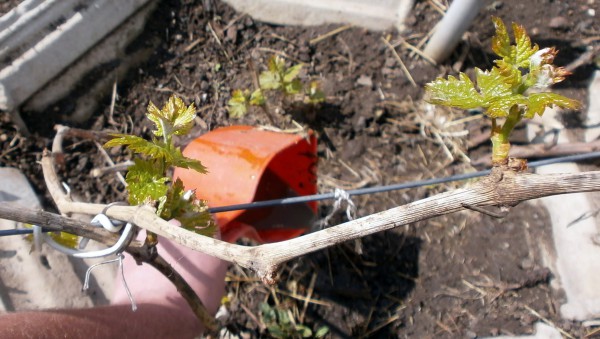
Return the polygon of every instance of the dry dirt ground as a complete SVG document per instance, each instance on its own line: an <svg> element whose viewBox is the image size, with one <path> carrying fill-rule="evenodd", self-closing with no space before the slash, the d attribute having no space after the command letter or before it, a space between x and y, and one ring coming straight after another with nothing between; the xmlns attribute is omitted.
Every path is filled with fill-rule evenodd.
<svg viewBox="0 0 600 339"><path fill-rule="evenodd" d="M435 67L410 51L403 42L419 47L441 16L437 1L417 1L404 32L373 32L354 27L314 42L339 26L299 27L275 26L257 22L217 1L162 1L132 49L153 48L151 60L118 83L118 95L113 115L109 116L110 94L103 99L102 108L83 128L127 132L150 136L143 116L149 100L160 104L173 93L198 106L197 127L192 131L191 139L217 127L235 124L264 125L270 123L259 109L240 120L230 119L225 106L233 89L253 87L249 59L262 71L268 57L279 54L289 63L304 63L303 79L319 80L328 100L316 109L289 108L278 113L278 127L292 127L291 119L316 131L319 137L319 192L326 192L446 176L476 170L468 161L487 156L490 146L476 137L488 131L488 122L475 112L431 110L422 104L423 85L436 77L491 66L494 57L489 46L493 30L490 15L524 24L536 44L559 48L558 64L568 64L584 52L586 46L599 44L600 22L588 14L595 1L510 0L494 1L482 11L452 57ZM516 206L508 217L498 220L473 212L463 212L410 225L362 239L359 246L351 242L291 261L283 268L279 284L269 287L254 279L251 273L233 266L228 273L228 315L219 320L231 332L254 336L269 336L260 319L260 304L264 302L290 311L296 320L313 329L326 325L332 337L468 337L532 333L534 324L543 317L570 335L581 338L589 331L579 323L562 320L557 313L564 296L550 287L552 276L535 249L538 242L549 241L550 227L545 211L534 202ZM42 149L49 146L53 123L66 122L73 98L68 98L46 113L22 112L34 135L26 137L20 134L4 114L0 124L0 166L17 166L29 177L48 209L52 209L37 163ZM106 202L126 199L123 187L114 177L92 178L89 170L105 165L95 145L86 141L71 143L64 178L88 202ZM359 216L365 216L466 184L462 182L353 198ZM587 84L593 67L590 62L576 69L573 76L556 88L558 92L583 101L585 110ZM581 111L564 114L572 129L581 127ZM392 43L407 67L415 85L409 79L384 39ZM93 76L101 76L114 65L100 65ZM129 154L111 153L116 162L128 160ZM331 203L321 203L320 216L330 213ZM339 212L332 223L344 222L346 216ZM517 132L514 142L524 142Z"/></svg>

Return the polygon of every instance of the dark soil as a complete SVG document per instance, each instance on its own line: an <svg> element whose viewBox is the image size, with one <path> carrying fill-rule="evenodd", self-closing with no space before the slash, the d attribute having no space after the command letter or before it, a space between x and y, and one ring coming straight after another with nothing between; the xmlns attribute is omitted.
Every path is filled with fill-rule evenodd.
<svg viewBox="0 0 600 339"><path fill-rule="evenodd" d="M432 111L421 103L423 85L436 77L491 66L493 56L489 46L493 28L489 15L524 24L537 44L561 49L557 64L567 64L578 57L600 32L600 22L586 13L588 1L507 1L496 1L481 13L457 50L443 65L433 66L400 45L401 39L416 46L441 17L428 1L417 1L405 32L372 32L354 27L313 45L308 42L339 26L287 27L259 23L216 1L162 1L142 37L131 48L154 47L151 59L118 85L119 94L112 120L109 116L110 94L104 99L103 108L84 128L127 132L150 136L144 114L149 100L160 105L173 93L198 107L198 123L189 140L217 127L235 124L269 125L266 115L257 109L240 120L230 119L225 106L234 88L253 88L248 59L261 70L273 53L283 56L290 63L304 62L303 79L320 80L328 101L314 111L288 109L278 113L278 127L292 127L291 118L315 130L319 136L319 191L328 193L337 187L348 189L446 176L473 170L460 152L475 159L490 152L486 143L468 151L468 137L448 137L443 147L433 135L449 120L472 116L478 112ZM507 218L498 220L470 211L409 225L294 260L283 268L279 285L270 287L254 280L251 273L233 266L229 273L229 315L220 321L232 332L255 336L268 334L257 321L261 301L302 314L305 302L288 296L293 293L303 297L310 290L317 303L308 303L304 319L296 318L313 329L327 325L333 337L469 337L531 333L539 314L577 338L587 331L579 323L562 320L557 313L563 297L548 285L552 277L535 248L537 242L550 240L550 226L545 211L532 202L515 207ZM0 165L22 168L52 210L37 161L43 148L48 147L53 133L50 127L68 113L69 105L60 105L40 119L39 113L23 112L24 120L32 127L33 136L24 138L5 116L0 123ZM69 145L65 177L74 191L81 192L85 201L106 202L125 199L122 186L112 175L97 179L84 174L105 163L92 142L77 142ZM361 217L463 185L456 183L352 198ZM585 65L556 90L585 103L591 65ZM487 130L487 120L474 119L444 131L450 132L470 131L472 136ZM418 86L413 86L382 39L391 39ZM561 27L551 28L548 22L555 17L564 17ZM331 211L331 203L321 203L320 212L322 217ZM129 155L112 152L114 162L126 160ZM345 213L338 213L333 224L344 221Z"/></svg>

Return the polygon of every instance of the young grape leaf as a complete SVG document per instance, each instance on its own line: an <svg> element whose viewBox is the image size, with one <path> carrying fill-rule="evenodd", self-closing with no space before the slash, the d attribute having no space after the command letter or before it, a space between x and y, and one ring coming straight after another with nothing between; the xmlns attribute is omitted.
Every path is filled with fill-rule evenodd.
<svg viewBox="0 0 600 339"><path fill-rule="evenodd" d="M495 34L492 39L492 50L508 64L516 68L525 68L529 67L529 58L538 51L539 47L536 45L532 46L531 41L526 32L525 28L521 25L513 23L512 27L515 41L515 45L511 45L511 43L506 26L500 18L496 17L492 17L493 22L496 30Z"/></svg>
<svg viewBox="0 0 600 339"><path fill-rule="evenodd" d="M477 85L482 96L484 102L489 102L493 99L512 95L511 86L504 81L505 78L502 76L497 68L493 68L492 70L488 71L483 71L477 68L475 70Z"/></svg>
<svg viewBox="0 0 600 339"><path fill-rule="evenodd" d="M448 76L448 79L439 78L425 85L426 93L427 96L425 100L433 104L449 106L465 109L471 109L479 107L482 107L485 102L483 97L477 92L474 85L467 75L461 72L458 79L452 76Z"/></svg>
<svg viewBox="0 0 600 339"><path fill-rule="evenodd" d="M497 66L493 69L497 69L497 72L501 75L503 80L506 84L510 85L511 91L522 94L524 90L520 88L523 80L522 73L519 69L514 67L506 62L502 58L494 61Z"/></svg>
<svg viewBox="0 0 600 339"><path fill-rule="evenodd" d="M161 204L160 215L163 219L177 219L184 228L199 234L210 236L214 235L216 230L216 226L209 212L207 207L203 201L197 199L195 193L191 191L186 192L183 183L180 179L176 179L172 186L167 193L166 203Z"/></svg>
<svg viewBox="0 0 600 339"><path fill-rule="evenodd" d="M179 220L184 228L195 233L212 237L216 231L216 225L211 216L205 203L198 200L196 200L185 205L185 209L180 209L178 214L173 215L175 219Z"/></svg>
<svg viewBox="0 0 600 339"><path fill-rule="evenodd" d="M104 146L106 148L124 145L134 152L146 155L152 158L162 158L171 161L172 157L171 152L167 145L160 141L151 142L140 137L132 135L122 134L111 134L114 138L105 143Z"/></svg>
<svg viewBox="0 0 600 339"><path fill-rule="evenodd" d="M196 112L194 104L191 104L186 107L184 102L179 98L172 95L160 111L151 101L149 104L147 110L147 117L155 124L156 130L152 132L157 136L169 136L173 134L178 135L186 135L192 127Z"/></svg>
<svg viewBox="0 0 600 339"><path fill-rule="evenodd" d="M501 59L493 61L497 65L488 71L475 70L477 88L465 74L461 73L458 80L450 75L447 80L440 78L426 85L426 100L432 103L466 109L480 107L486 109L485 114L492 118L507 117L506 121L498 128L492 130L493 158L499 165L508 159L509 135L516 123L522 118L533 118L536 114L541 116L547 107L555 106L574 110L580 106L577 101L556 94L544 92L530 94L526 93L530 88L545 89L549 86L563 80L569 73L566 69L552 65L557 52L553 47L540 50L538 46L532 43L523 26L513 23L514 44L511 43L505 24L498 17L492 17L496 31L492 41L492 49Z"/></svg>
<svg viewBox="0 0 600 339"><path fill-rule="evenodd" d="M513 53L514 57L512 64L518 67L526 68L529 67L529 58L533 55L539 50L539 46L535 45L532 47L530 38L526 32L525 28L521 25L514 23L512 25L515 38L515 44Z"/></svg>
<svg viewBox="0 0 600 339"><path fill-rule="evenodd" d="M168 187L166 184L171 179L164 176L160 167L153 161L149 161L137 158L138 159L134 159L134 165L130 167L126 176L126 181L128 185L129 195L129 203L132 205L138 205L156 201L167 193Z"/></svg>
<svg viewBox="0 0 600 339"><path fill-rule="evenodd" d="M528 96L527 110L524 115L525 118L533 118L537 114L541 116L544 112L547 107L556 106L566 109L577 109L580 107L580 103L578 101L562 96L558 94L547 92L542 93L533 93Z"/></svg>
<svg viewBox="0 0 600 339"><path fill-rule="evenodd" d="M195 159L185 157L179 148L175 148L172 153L171 166L195 170L195 171L203 174L208 172L205 166L203 166L201 162Z"/></svg>
<svg viewBox="0 0 600 339"><path fill-rule="evenodd" d="M479 107L486 109L486 114L492 118L503 117L507 116L511 107L517 104L523 103L526 98L522 95L513 93L511 84L507 83L498 68L494 68L490 71L483 71L476 69L477 84L479 92L466 74L460 73L460 80L449 75L448 80L439 78L433 82L426 85L427 96L426 100L431 103L455 107L463 109L471 109Z"/></svg>
<svg viewBox="0 0 600 339"><path fill-rule="evenodd" d="M498 68L494 67L491 71L482 71L476 67L477 85L483 98L482 108L486 108L486 114L492 118L505 117L509 114L510 108L514 105L522 103L525 99L523 95L513 93L512 89L512 85L506 82L506 78L501 74Z"/></svg>
<svg viewBox="0 0 600 339"><path fill-rule="evenodd" d="M503 21L498 17L493 16L492 20L495 27L495 34L492 38L492 49L497 55L506 60L510 60L512 50L509 36L505 25Z"/></svg>
<svg viewBox="0 0 600 339"><path fill-rule="evenodd" d="M510 110L513 106L518 105L526 101L525 97L521 95L513 95L515 96L510 96L498 98L494 99L486 104L485 109L485 114L491 118L505 117L509 115Z"/></svg>
<svg viewBox="0 0 600 339"><path fill-rule="evenodd" d="M178 177L168 190L166 195L160 199L158 208L157 209L157 214L162 218L166 220L173 219L173 210L177 209L181 202L179 201L183 198L184 192L184 187L182 182Z"/></svg>

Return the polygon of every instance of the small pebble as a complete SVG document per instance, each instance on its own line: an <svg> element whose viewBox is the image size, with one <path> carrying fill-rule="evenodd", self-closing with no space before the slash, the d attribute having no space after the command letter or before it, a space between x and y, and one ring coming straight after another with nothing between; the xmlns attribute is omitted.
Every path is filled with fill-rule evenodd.
<svg viewBox="0 0 600 339"><path fill-rule="evenodd" d="M549 27L555 29L565 29L569 28L570 24L569 20L564 17L560 16L558 16L551 19L548 24Z"/></svg>
<svg viewBox="0 0 600 339"><path fill-rule="evenodd" d="M355 117L352 121L353 128L356 130L361 131L366 127L366 118L363 116L361 115L356 118Z"/></svg>
<svg viewBox="0 0 600 339"><path fill-rule="evenodd" d="M357 79L356 83L359 85L367 87L372 87L373 83L371 77L370 77L366 75L362 75Z"/></svg>
<svg viewBox="0 0 600 339"><path fill-rule="evenodd" d="M235 43L237 39L237 35L238 31L237 32L237 27L233 26L232 26L228 28L226 32L226 40L230 41L234 43Z"/></svg>
<svg viewBox="0 0 600 339"><path fill-rule="evenodd" d="M504 5L503 1L493 1L487 8L487 10L491 11L495 11L501 9Z"/></svg>
<svg viewBox="0 0 600 339"><path fill-rule="evenodd" d="M534 267L535 264L533 260L529 258L528 258L521 260L520 267L524 270L528 270Z"/></svg>
<svg viewBox="0 0 600 339"><path fill-rule="evenodd" d="M359 157L364 154L365 150L364 140L360 139L352 139L347 142L346 147L345 146L341 153L343 159L354 159Z"/></svg>

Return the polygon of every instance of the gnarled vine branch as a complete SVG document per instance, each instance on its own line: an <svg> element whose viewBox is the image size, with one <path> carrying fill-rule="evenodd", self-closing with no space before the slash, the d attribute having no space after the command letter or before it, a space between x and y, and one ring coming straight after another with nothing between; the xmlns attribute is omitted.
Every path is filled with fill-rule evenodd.
<svg viewBox="0 0 600 339"><path fill-rule="evenodd" d="M499 167L494 169L490 175L469 187L443 193L342 224L286 241L252 247L242 246L199 235L172 225L156 216L153 209L147 206L114 206L106 212L109 217L130 222L187 247L239 265L254 271L266 282L273 283L279 266L288 260L344 242L411 223L463 210L467 206L489 206L510 207L524 201L559 194L596 191L600 190L600 171L566 174L539 175L526 173L517 173L509 169ZM67 201L59 195L52 195L56 203L63 212L91 214L100 213L105 205L73 202ZM42 160L44 175L51 191L60 190L50 154L46 154Z"/></svg>
<svg viewBox="0 0 600 339"><path fill-rule="evenodd" d="M504 208L514 206L523 201L559 194L600 191L600 171L566 174L540 175L516 172L506 167L496 167L490 175L468 187L440 194L286 241L252 247L231 244L191 232L171 224L157 216L154 209L148 206L113 206L105 212L110 218L126 221L187 247L239 265L252 270L266 282L273 283L279 266L291 259L347 241L408 224L459 211L469 207L497 206ZM19 221L32 222L88 237L104 243L113 243L113 237L76 220L44 212L31 212L0 207L0 217ZM94 215L102 212L107 205L72 201L63 191L55 167L54 154L46 151L41 162L45 179L49 190L61 213L77 213ZM183 295L199 318L212 330L216 328L214 320L204 309L198 297L184 288ZM173 279L172 267L159 260L156 264L149 262L173 281L180 291L187 285L183 279ZM139 260L148 261L148 257L140 243L134 242L126 250Z"/></svg>

